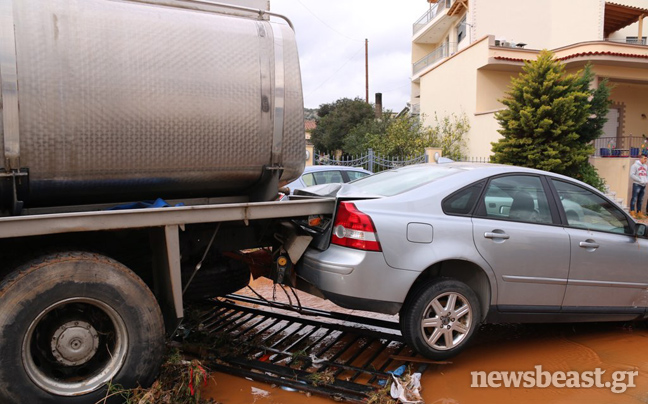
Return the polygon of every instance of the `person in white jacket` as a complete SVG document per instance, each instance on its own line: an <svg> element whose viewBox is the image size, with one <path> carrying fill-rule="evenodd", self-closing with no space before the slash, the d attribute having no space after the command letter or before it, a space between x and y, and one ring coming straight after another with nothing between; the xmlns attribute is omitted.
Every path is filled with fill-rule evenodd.
<svg viewBox="0 0 648 404"><path fill-rule="evenodd" d="M647 154L643 154L630 168L630 177L632 181L632 195L630 205L630 215L635 218L640 219L646 219L648 214L648 205L647 208L647 215L643 214L641 210L642 203L646 185L648 182L648 167L646 163L648 160Z"/></svg>

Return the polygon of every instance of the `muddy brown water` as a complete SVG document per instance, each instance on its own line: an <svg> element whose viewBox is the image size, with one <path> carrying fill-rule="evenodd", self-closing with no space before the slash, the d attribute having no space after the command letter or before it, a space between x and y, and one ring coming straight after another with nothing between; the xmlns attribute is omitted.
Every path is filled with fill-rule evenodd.
<svg viewBox="0 0 648 404"><path fill-rule="evenodd" d="M570 324L526 324L488 325L482 326L470 347L446 365L431 365L423 375L421 393L425 403L453 404L492 403L584 403L588 404L619 403L648 403L648 330L645 323L574 323ZM320 404L336 402L331 399L284 390L279 386L273 386L222 373L215 372L212 379L203 392L204 396L214 398L217 402L225 404L251 403L268 404ZM610 382L610 387L588 387L584 377L580 388L556 387L470 387L473 382L471 372L537 372L536 366L541 366L541 371L553 373L562 372L567 375L574 375L566 372L599 372L601 383ZM633 379L635 387L629 387L622 393L612 393L612 373L621 372L637 372ZM344 310L328 302L300 292L299 297L302 305L319 309L340 311ZM252 287L268 299L272 296L272 284L264 278L252 281ZM282 291L276 290L277 300L286 301ZM629 378L617 382L618 392ZM377 315L355 311L355 315ZM249 291L243 290L240 294L252 295Z"/></svg>

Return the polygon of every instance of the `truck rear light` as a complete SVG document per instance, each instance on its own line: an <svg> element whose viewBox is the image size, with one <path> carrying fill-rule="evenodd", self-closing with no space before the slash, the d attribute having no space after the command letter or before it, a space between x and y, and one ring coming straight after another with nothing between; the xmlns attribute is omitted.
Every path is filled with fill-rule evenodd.
<svg viewBox="0 0 648 404"><path fill-rule="evenodd" d="M338 208L333 228L332 244L368 251L382 251L381 246L377 238L375 227L371 218L363 212L359 211L353 203L349 202L341 202Z"/></svg>

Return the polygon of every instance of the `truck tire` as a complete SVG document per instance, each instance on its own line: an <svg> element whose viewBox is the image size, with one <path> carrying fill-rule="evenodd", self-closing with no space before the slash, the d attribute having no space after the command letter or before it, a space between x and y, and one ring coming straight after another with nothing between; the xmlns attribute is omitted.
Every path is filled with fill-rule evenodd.
<svg viewBox="0 0 648 404"><path fill-rule="evenodd" d="M401 331L406 342L420 354L434 360L446 359L455 355L464 349L479 324L481 317L481 310L477 297L471 288L459 281L447 278L432 280L419 285L407 299L400 312Z"/></svg>
<svg viewBox="0 0 648 404"><path fill-rule="evenodd" d="M1 403L45 403L88 404L97 402L105 397L108 382L128 388L152 383L160 367L164 349L164 327L160 309L154 296L144 282L125 266L104 256L82 252L49 255L27 263L10 274L0 283L0 397Z"/></svg>

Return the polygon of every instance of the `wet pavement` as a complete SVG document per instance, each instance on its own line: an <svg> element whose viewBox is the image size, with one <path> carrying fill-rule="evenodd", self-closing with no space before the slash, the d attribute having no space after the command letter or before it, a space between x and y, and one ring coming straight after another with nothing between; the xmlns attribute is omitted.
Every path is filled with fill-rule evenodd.
<svg viewBox="0 0 648 404"><path fill-rule="evenodd" d="M421 393L425 403L585 403L589 404L608 403L648 403L648 330L645 323L629 323L526 324L486 325L481 327L470 347L452 360L450 364L430 365L423 375ZM227 374L215 372L212 380L203 393L223 404L238 403L313 404L336 402L331 399L285 390L279 386L256 382ZM555 387L541 376L536 380L550 385L546 387L522 387L487 387L486 379L479 379L484 387L470 387L474 381L471 372L483 372L484 376L496 371L553 374L561 373L573 377L577 371L582 387L568 387L564 380L554 383L566 387ZM303 306L339 311L343 310L329 302L299 292L299 298ZM272 297L272 287L269 281L257 280L251 285L267 298ZM598 373L601 387L588 386L585 372ZM635 387L626 387L629 376L617 372L636 372L632 379ZM355 315L377 316L372 314L354 311ZM276 291L276 296L282 300L283 291ZM497 385L501 379L493 378L493 384ZM614 372L619 379L614 383L613 376Z"/></svg>

